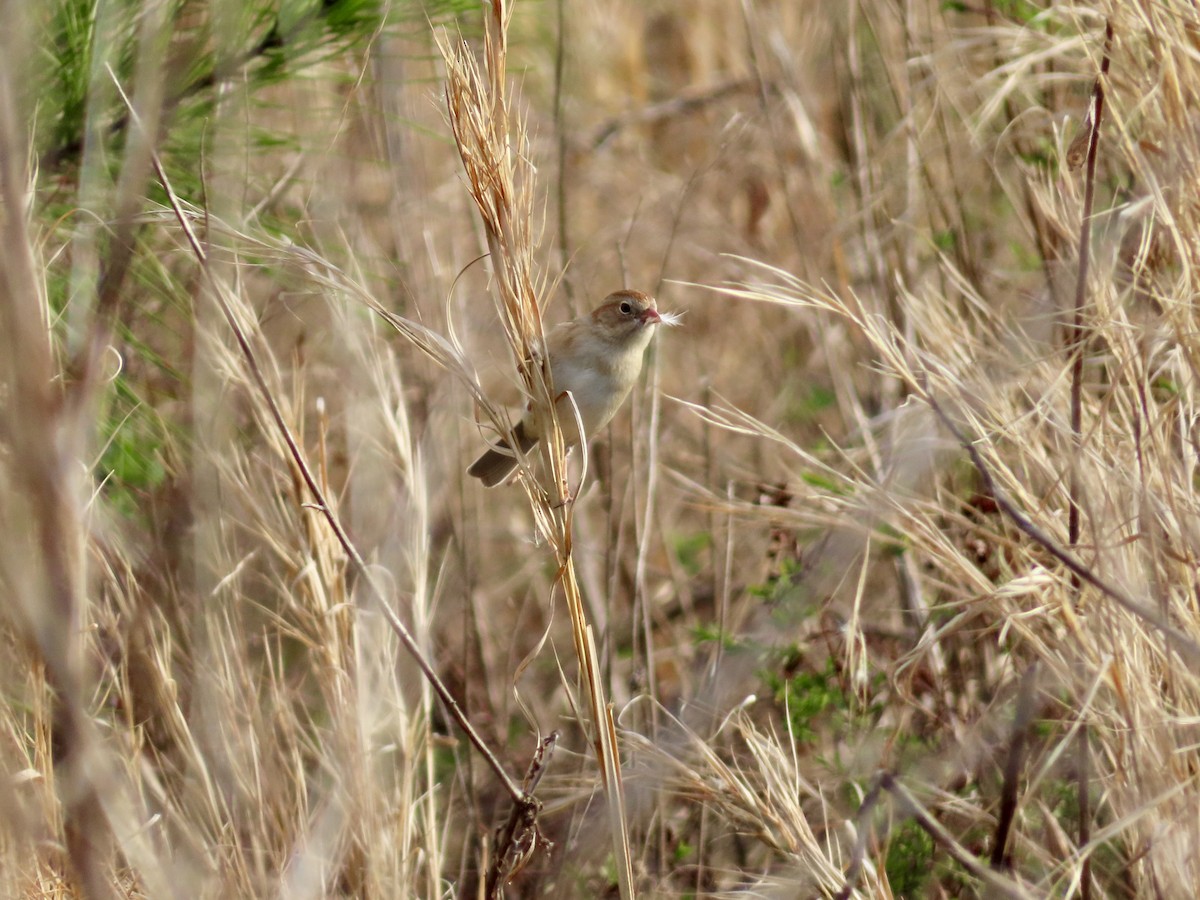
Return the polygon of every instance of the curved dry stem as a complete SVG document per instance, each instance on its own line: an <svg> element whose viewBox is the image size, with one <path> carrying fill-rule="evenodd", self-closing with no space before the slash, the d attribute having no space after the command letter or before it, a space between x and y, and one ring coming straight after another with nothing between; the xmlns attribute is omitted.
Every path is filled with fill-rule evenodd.
<svg viewBox="0 0 1200 900"><path fill-rule="evenodd" d="M523 482L539 532L556 553L557 576L570 616L574 644L588 696L591 737L605 792L621 897L633 897L632 868L615 729L592 629L588 623L574 567L571 500L562 432L558 418L553 378L544 355L543 312L546 280L537 273L533 219L533 174L526 151L526 134L522 120L512 117L506 77L507 31L514 5L504 0L492 0L485 15L484 69L480 71L470 50L440 34L438 41L447 72L446 100L450 123L467 178L467 186L483 224L491 260L499 310L520 379L530 399L533 414L541 420L541 452L551 484L541 485L523 464Z"/></svg>

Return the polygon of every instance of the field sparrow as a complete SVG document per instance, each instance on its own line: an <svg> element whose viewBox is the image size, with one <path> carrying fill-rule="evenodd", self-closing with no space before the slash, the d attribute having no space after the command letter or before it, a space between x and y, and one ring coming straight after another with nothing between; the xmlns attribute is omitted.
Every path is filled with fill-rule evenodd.
<svg viewBox="0 0 1200 900"><path fill-rule="evenodd" d="M579 413L585 435L594 435L610 421L630 392L641 370L644 352L653 335L655 325L675 322L675 316L659 313L654 298L640 291L623 290L611 294L590 314L556 326L547 336L547 349L559 423L568 446L579 443L574 410L565 395L569 392ZM476 460L466 471L489 487L503 483L517 466L517 459L507 443L502 441ZM523 452L528 452L541 437L537 419L528 413L512 431Z"/></svg>

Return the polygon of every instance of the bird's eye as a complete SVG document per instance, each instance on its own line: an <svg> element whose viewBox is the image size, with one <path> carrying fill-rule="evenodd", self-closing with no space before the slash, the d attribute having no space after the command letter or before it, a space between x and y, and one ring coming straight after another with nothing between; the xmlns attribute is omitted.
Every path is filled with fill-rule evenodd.
<svg viewBox="0 0 1200 900"><path fill-rule="evenodd" d="M623 301L620 305L619 309L621 313L627 315L631 314L632 310L631 304L627 301Z"/></svg>

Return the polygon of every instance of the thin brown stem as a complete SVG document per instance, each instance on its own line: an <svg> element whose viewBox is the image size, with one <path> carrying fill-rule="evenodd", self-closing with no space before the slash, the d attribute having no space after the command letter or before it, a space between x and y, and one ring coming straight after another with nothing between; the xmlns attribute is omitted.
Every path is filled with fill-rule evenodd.
<svg viewBox="0 0 1200 900"><path fill-rule="evenodd" d="M541 833L537 821L540 805L532 807L514 804L507 822L498 832L492 861L485 883L485 896L490 900L497 900L503 896L503 885L525 866L535 851L540 848L550 849L550 843ZM527 770L522 787L531 798L546 771L560 736L557 730L540 742Z"/></svg>
<svg viewBox="0 0 1200 900"><path fill-rule="evenodd" d="M760 111L769 132L772 156L791 230L791 235L802 257L806 251L803 234L795 205L791 200L789 187L792 168L786 159L777 116L771 114L771 81L764 73L759 43L760 37L766 31L757 22L754 0L742 0L743 18L746 29L746 46L753 75L757 88Z"/></svg>
<svg viewBox="0 0 1200 900"><path fill-rule="evenodd" d="M1079 812L1079 846L1083 851L1090 842L1091 816L1089 787L1090 777L1090 757L1089 732L1085 720L1081 724L1077 734L1077 761L1076 765L1077 779L1077 793ZM1091 854L1085 852L1081 862L1081 898L1087 899L1092 895L1091 872Z"/></svg>
<svg viewBox="0 0 1200 900"><path fill-rule="evenodd" d="M571 253L569 232L567 174L568 141L565 129L563 105L563 86L566 56L567 26L564 11L565 0L557 0L556 9L557 40L555 57L553 110L554 126L557 142L557 173L556 196L560 267L565 276ZM563 277L563 287L574 314L578 315L582 311L575 308L570 279Z"/></svg>
<svg viewBox="0 0 1200 900"><path fill-rule="evenodd" d="M459 727L491 768L513 801L522 806L532 807L538 802L526 794L509 776L499 761L468 719L382 591L371 576L370 570L327 500L318 480L287 423L268 383L247 334L237 319L220 285L213 276L208 265L208 257L178 199L156 153L153 159L154 169L168 197L169 203L200 266L202 275L208 283L224 318L232 330L249 372L304 482L314 499L313 506L326 521L351 563L356 575L368 588L389 625Z"/></svg>
<svg viewBox="0 0 1200 900"><path fill-rule="evenodd" d="M1035 711L1034 691L1036 687L1038 668L1036 662L1026 670L1022 679L1016 703L1011 742L1005 765L1003 789L991 861L992 867L997 869L1008 868L1011 863L1007 858L1008 838L1015 818L1018 802L1020 776L1030 727Z"/></svg>
<svg viewBox="0 0 1200 900"><path fill-rule="evenodd" d="M1109 72L1113 34L1112 18L1106 21L1104 45L1100 71L1094 83L1091 106L1086 122L1091 126L1087 136L1084 196L1079 241L1077 280L1071 327L1067 335L1071 364L1070 407L1070 424L1076 462L1070 467L1068 507L1068 544L1073 549L1078 547L1081 538L1080 483L1079 461L1082 457L1083 442L1082 403L1086 334L1084 322L1091 244L1090 235L1095 193L1095 184L1100 128L1102 123L1105 97L1104 82ZM1090 808L1088 794L1088 731L1085 722L1079 731L1077 783L1079 815L1078 843L1082 849L1090 842ZM1090 855L1085 855L1082 862L1081 883L1081 900L1091 900ZM1080 582L1077 576L1071 581L1077 594Z"/></svg>
<svg viewBox="0 0 1200 900"><path fill-rule="evenodd" d="M1083 206L1079 241L1078 270L1072 320L1067 336L1067 345L1071 360L1070 419L1072 435L1078 448L1082 438L1082 390L1085 341L1084 312L1087 300L1087 282L1090 264L1090 233L1094 202L1099 136L1105 97L1103 84L1109 69L1113 27L1110 19L1106 24L1105 43L1100 73L1095 82L1091 109L1087 118L1090 128L1088 135ZM1074 548L1081 538L1078 467L1072 466L1070 476L1068 523L1068 542Z"/></svg>
<svg viewBox="0 0 1200 900"><path fill-rule="evenodd" d="M1097 589L1127 611L1137 616L1161 631L1176 651L1192 664L1200 664L1200 646L1191 638L1173 626L1156 608L1135 599L1102 578L1040 528L1018 509L1001 489L974 442L958 427L942 408L938 401L925 388L923 395L926 402L967 453L980 478L984 489L1014 526L1050 554L1079 579Z"/></svg>
<svg viewBox="0 0 1200 900"><path fill-rule="evenodd" d="M972 852L963 847L937 819L888 771L880 775L880 785L897 801L902 813L911 816L922 829L960 865L986 886L988 896L1010 898L1018 900L1029 896L1016 882L983 866Z"/></svg>
<svg viewBox="0 0 1200 900"><path fill-rule="evenodd" d="M4 500L22 520L24 534L5 534L5 550L0 556L0 584L4 584L5 606L15 613L29 647L35 647L46 685L39 685L51 702L49 734L54 768L52 785L59 805L54 812L54 825L61 828L63 860L71 872L78 894L90 898L116 897L112 879L114 834L103 802L116 788L105 776L101 747L88 705L91 695L83 643L87 604L84 582L85 525L80 496L79 438L84 432L84 418L65 404L54 359L44 291L33 250L36 241L25 213L30 179L26 164L29 141L21 91L6 66L0 70L0 429L6 491ZM28 35L21 21L6 21L0 32L0 58L10 59L19 52L18 42ZM20 553L30 572L16 577L11 567Z"/></svg>
<svg viewBox="0 0 1200 900"><path fill-rule="evenodd" d="M876 776L860 807L858 818L858 833L851 863L842 887L835 896L836 900L844 900L852 896L863 866L871 829L870 822L871 815L883 792L890 794L895 802L901 815L911 818L952 858L969 873L985 885L987 896L1009 898L1013 900L1021 900L1030 896L1011 878L989 869L955 839L951 833L912 794L891 772L883 771Z"/></svg>

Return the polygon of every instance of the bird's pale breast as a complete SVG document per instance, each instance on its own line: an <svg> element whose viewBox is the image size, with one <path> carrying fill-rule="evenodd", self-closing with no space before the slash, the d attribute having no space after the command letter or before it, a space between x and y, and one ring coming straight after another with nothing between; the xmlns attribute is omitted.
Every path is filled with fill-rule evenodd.
<svg viewBox="0 0 1200 900"><path fill-rule="evenodd" d="M606 342L598 342L594 352L576 352L566 357L552 353L550 361L556 393L570 392L578 409L586 433L592 437L611 420L628 395L641 369L643 354L651 336L648 328L616 347ZM569 444L577 441L573 424L574 414L564 399L559 404L560 425Z"/></svg>

